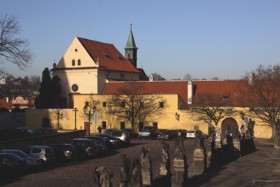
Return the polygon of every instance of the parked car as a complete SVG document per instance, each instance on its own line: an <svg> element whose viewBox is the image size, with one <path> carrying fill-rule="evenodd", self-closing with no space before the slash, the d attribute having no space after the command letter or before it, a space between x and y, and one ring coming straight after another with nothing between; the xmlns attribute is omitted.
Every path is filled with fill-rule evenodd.
<svg viewBox="0 0 280 187"><path fill-rule="evenodd" d="M158 137L159 132L157 128L158 127L150 126L144 126L138 133L138 137L140 138L144 138L157 139Z"/></svg>
<svg viewBox="0 0 280 187"><path fill-rule="evenodd" d="M186 138L195 138L195 130L188 130L186 134Z"/></svg>
<svg viewBox="0 0 280 187"><path fill-rule="evenodd" d="M23 171L27 168L27 161L24 159L20 157L15 154L11 153L0 153L0 156L1 170L3 173L8 172L13 172L11 173Z"/></svg>
<svg viewBox="0 0 280 187"><path fill-rule="evenodd" d="M115 129L109 128L111 129L106 129L104 130L104 134L109 134L117 130Z"/></svg>
<svg viewBox="0 0 280 187"><path fill-rule="evenodd" d="M177 136L176 131L172 130L162 129L159 130L158 139L161 140L171 140L175 138Z"/></svg>
<svg viewBox="0 0 280 187"><path fill-rule="evenodd" d="M177 129L175 130L178 137L180 136L185 138L187 133L187 130L183 129Z"/></svg>
<svg viewBox="0 0 280 187"><path fill-rule="evenodd" d="M134 129L130 128L127 128L123 129L123 131L128 133L131 139L135 139L138 138L138 134Z"/></svg>
<svg viewBox="0 0 280 187"><path fill-rule="evenodd" d="M115 132L111 132L110 135L115 137L121 140L121 144L122 146L126 146L130 145L130 137L128 133L124 131L113 131Z"/></svg>
<svg viewBox="0 0 280 187"><path fill-rule="evenodd" d="M77 149L74 145L70 144L66 144L66 143L64 144L51 144L47 145L53 148L57 159L60 160L73 160L77 158Z"/></svg>
<svg viewBox="0 0 280 187"><path fill-rule="evenodd" d="M88 136L84 137L86 138L94 140L97 144L105 146L109 149L107 150L112 150L116 148L116 146L112 143L108 137L104 136L101 136L98 135L94 136Z"/></svg>
<svg viewBox="0 0 280 187"><path fill-rule="evenodd" d="M52 163L56 161L56 156L53 148L48 146L42 145L32 145L34 146L30 146L23 150L28 154L30 154L40 159L44 163Z"/></svg>
<svg viewBox="0 0 280 187"><path fill-rule="evenodd" d="M121 145L121 140L120 139L109 134L100 134L96 136L99 136L108 138L111 143L116 147L114 148L119 148Z"/></svg>
<svg viewBox="0 0 280 187"><path fill-rule="evenodd" d="M69 142L75 146L76 146L78 155L80 158L84 159L95 156L100 155L104 155L108 150L105 146L96 144L93 140L85 138L76 138L72 140Z"/></svg>
<svg viewBox="0 0 280 187"><path fill-rule="evenodd" d="M27 163L27 167L29 168L33 167L37 167L41 165L42 165L42 161L38 158L33 156L33 155L28 154L20 150L14 149L4 149L0 151L0 153L11 153L16 155L23 159L25 159Z"/></svg>
<svg viewBox="0 0 280 187"><path fill-rule="evenodd" d="M19 127L15 129L10 131L10 132L7 133L11 136L18 137L22 137L31 136L33 135L33 131L30 129L26 127Z"/></svg>
<svg viewBox="0 0 280 187"><path fill-rule="evenodd" d="M56 134L57 132L57 130L52 128L35 128L37 129L33 129L33 134L36 135L47 135Z"/></svg>

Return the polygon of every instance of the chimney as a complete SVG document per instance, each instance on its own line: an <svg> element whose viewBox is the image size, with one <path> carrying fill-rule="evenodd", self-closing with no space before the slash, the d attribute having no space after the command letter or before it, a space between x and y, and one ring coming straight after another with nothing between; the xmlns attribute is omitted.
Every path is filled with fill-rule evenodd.
<svg viewBox="0 0 280 187"><path fill-rule="evenodd" d="M254 81L254 73L250 73L248 76L248 83L249 85L253 85Z"/></svg>
<svg viewBox="0 0 280 187"><path fill-rule="evenodd" d="M192 104L193 94L193 87L192 82L190 79L188 82L188 104Z"/></svg>

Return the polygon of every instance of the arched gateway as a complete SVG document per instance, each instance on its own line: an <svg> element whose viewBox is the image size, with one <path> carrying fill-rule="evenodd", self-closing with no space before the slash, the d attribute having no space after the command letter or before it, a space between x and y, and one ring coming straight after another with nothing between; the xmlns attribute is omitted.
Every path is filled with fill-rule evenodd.
<svg viewBox="0 0 280 187"><path fill-rule="evenodd" d="M222 122L221 127L221 132L222 138L225 138L226 136L226 130L228 130L228 133L233 133L234 129L238 129L238 125L235 119L233 118L227 118Z"/></svg>

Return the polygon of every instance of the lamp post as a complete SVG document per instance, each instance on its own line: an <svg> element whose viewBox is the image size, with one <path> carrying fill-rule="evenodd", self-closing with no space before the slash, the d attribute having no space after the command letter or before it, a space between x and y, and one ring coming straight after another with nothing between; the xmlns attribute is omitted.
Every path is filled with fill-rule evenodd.
<svg viewBox="0 0 280 187"><path fill-rule="evenodd" d="M57 117L58 125L57 129L59 130L60 129L59 124L60 119L62 116L62 112L61 114L60 110L58 110L56 111Z"/></svg>
<svg viewBox="0 0 280 187"><path fill-rule="evenodd" d="M73 109L74 113L75 126L74 130L76 131L77 130L76 125L76 116L78 109L76 107Z"/></svg>
<svg viewBox="0 0 280 187"><path fill-rule="evenodd" d="M92 107L91 108L91 103L87 104L89 103L86 103L83 109L85 114L88 115L89 127L89 136L90 134L90 129L91 117L93 111L93 114L96 110L96 106L95 105Z"/></svg>

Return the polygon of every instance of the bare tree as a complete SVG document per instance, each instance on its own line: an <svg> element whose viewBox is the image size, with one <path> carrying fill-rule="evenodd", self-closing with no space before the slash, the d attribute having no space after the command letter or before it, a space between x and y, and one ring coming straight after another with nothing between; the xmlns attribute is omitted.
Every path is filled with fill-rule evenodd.
<svg viewBox="0 0 280 187"><path fill-rule="evenodd" d="M153 73L150 75L152 75L154 80L159 81L160 81L167 80L159 74L157 73Z"/></svg>
<svg viewBox="0 0 280 187"><path fill-rule="evenodd" d="M207 123L209 128L210 127L211 127L213 121L216 126L217 126L220 120L224 118L227 114L227 110L223 109L229 98L220 95L216 95L208 93L203 93L205 94L199 94L194 97L196 97L195 101L196 101L191 108L190 112L195 120L199 121L203 121Z"/></svg>
<svg viewBox="0 0 280 187"><path fill-rule="evenodd" d="M9 16L5 15L0 17L0 62L3 63L5 62L2 60L5 60L12 63L16 65L21 69L23 70L29 67L32 56L30 49L28 48L29 44L27 40L19 38L17 36L20 32L20 28L18 23L15 17L13 16Z"/></svg>
<svg viewBox="0 0 280 187"><path fill-rule="evenodd" d="M245 106L250 106L250 112L255 115L259 119L265 123L269 124L273 128L273 132L272 136L274 137L276 133L276 122L279 121L280 117L280 66L278 65L271 66L265 67L261 65L250 73L244 78L248 80L248 87L249 95L243 101L245 104Z"/></svg>
<svg viewBox="0 0 280 187"><path fill-rule="evenodd" d="M183 78L183 80L192 80L192 78L191 74L187 73Z"/></svg>
<svg viewBox="0 0 280 187"><path fill-rule="evenodd" d="M147 117L152 118L158 118L162 114L163 106L167 104L161 96L152 94L143 94L143 88L140 83L130 83L129 86L119 89L117 94L113 96L111 107L110 105L109 113L116 116L120 119L124 119L130 122L132 128L137 129L136 122L141 123L145 121Z"/></svg>

